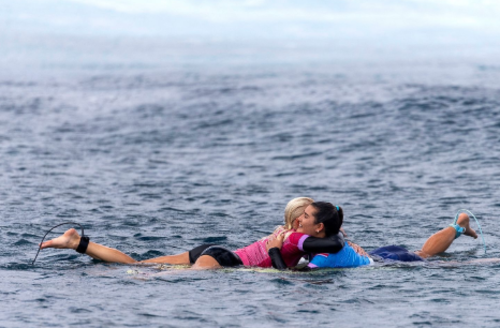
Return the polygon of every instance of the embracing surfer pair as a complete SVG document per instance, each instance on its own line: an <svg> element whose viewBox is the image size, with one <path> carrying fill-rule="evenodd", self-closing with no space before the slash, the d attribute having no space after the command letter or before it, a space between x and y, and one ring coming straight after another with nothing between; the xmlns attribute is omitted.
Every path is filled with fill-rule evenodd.
<svg viewBox="0 0 500 328"><path fill-rule="evenodd" d="M376 249L368 254L359 246L350 242L344 242L342 226L343 220L343 211L341 207L325 202L314 202L311 198L299 197L290 201L285 209L285 224L277 228L272 234L245 247L232 251L219 245L209 244L202 245L181 254L163 256L138 262L121 251L89 241L88 237L81 237L74 229L70 229L60 236L41 244L41 249L50 248L73 249L78 252L106 262L129 264L151 263L160 264L191 264L193 269L211 269L223 267L245 266L256 267L274 267L278 269L294 268L303 256L308 255L312 258L306 269L329 267L353 267L371 264L375 260L420 261L445 251L461 233L477 239L477 234L469 227L469 215L462 213L453 226L445 228L431 236L419 251L411 252L399 246L389 246Z"/></svg>

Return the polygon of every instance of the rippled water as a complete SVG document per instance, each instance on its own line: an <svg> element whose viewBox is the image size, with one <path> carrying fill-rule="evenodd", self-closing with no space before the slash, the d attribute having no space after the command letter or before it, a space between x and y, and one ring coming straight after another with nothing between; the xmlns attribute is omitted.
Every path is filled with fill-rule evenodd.
<svg viewBox="0 0 500 328"><path fill-rule="evenodd" d="M488 248L487 257L500 257L497 215L500 204L500 68L476 62L459 65L394 65L381 67L328 65L317 67L273 67L258 65L244 69L191 67L183 69L71 72L54 76L0 75L0 175L1 235L0 255L1 296L0 327L46 326L235 327L296 327L305 325L350 327L383 326L498 327L500 319L496 307L500 294L498 265L441 267L436 265L378 267L328 271L310 274L232 270L197 272L103 264L71 251L43 250L35 266L29 266L42 236L52 226L65 221L81 222L92 240L119 249L139 259L183 252L204 242L216 242L233 249L247 245L265 235L281 222L286 201L301 195L342 205L346 213L345 228L353 240L368 250L393 243L417 250L431 233L451 223L458 208L471 209L481 220ZM438 261L484 258L481 242L462 237Z"/></svg>

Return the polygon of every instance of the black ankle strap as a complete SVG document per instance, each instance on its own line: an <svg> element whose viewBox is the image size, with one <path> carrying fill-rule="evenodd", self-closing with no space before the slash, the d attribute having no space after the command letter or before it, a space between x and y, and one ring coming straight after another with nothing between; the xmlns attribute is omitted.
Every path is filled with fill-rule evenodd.
<svg viewBox="0 0 500 328"><path fill-rule="evenodd" d="M78 253L85 254L86 251L88 247L89 241L89 237L85 236L82 236L80 240L80 242L76 250Z"/></svg>

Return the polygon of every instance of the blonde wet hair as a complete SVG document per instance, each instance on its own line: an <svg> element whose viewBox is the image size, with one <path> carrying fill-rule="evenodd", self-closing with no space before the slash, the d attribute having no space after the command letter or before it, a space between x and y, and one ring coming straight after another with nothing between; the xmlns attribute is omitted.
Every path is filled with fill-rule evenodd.
<svg viewBox="0 0 500 328"><path fill-rule="evenodd" d="M293 232L293 224L295 220L303 214L305 210L310 204L314 202L314 200L308 197L297 197L288 202L285 208L284 217L284 225L277 226L272 234L268 236L262 238L262 240L275 236L274 237L283 232L286 232L285 239Z"/></svg>
<svg viewBox="0 0 500 328"><path fill-rule="evenodd" d="M284 217L284 229L292 229L294 221L303 214L305 210L310 204L314 202L313 198L305 197L297 197L288 202L285 208Z"/></svg>

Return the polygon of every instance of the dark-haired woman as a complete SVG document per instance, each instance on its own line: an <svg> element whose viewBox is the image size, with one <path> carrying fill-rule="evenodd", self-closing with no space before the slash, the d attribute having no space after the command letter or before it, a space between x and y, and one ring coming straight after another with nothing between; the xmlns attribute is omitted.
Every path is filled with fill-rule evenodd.
<svg viewBox="0 0 500 328"><path fill-rule="evenodd" d="M130 264L142 263L191 264L193 269L205 269L236 266L242 265L247 266L272 267L272 261L268 251L268 244L278 239L282 244L281 250L277 250L286 266L291 267L295 266L303 255L309 253L335 253L342 249L344 242L339 230L343 221L343 213L341 208L325 202L314 202L306 208L302 214L297 218L298 226L296 231L287 231L277 232L270 238L264 238L244 248L233 251L217 245L202 245L182 254L159 257L138 262L129 256L117 250L89 241L87 237L81 238L74 229L68 230L61 236L42 244L41 248L50 248L73 249L81 253L89 255L93 258L107 262ZM277 253L275 248L271 253Z"/></svg>
<svg viewBox="0 0 500 328"><path fill-rule="evenodd" d="M454 240L462 234L473 238L477 238L476 232L470 227L469 222L470 218L467 214L461 213L457 218L456 222L429 237L420 250L412 252L402 247L394 245L379 248L367 253L360 246L348 242L339 252L332 254L324 252L315 255L307 266L302 270L309 270L321 268L335 268L356 267L373 264L374 260L382 262L410 262L421 261L445 251L450 247ZM286 269L279 252L280 244L280 240L275 240L269 244L273 265L276 269Z"/></svg>

